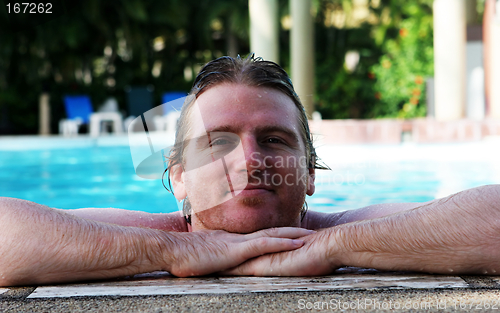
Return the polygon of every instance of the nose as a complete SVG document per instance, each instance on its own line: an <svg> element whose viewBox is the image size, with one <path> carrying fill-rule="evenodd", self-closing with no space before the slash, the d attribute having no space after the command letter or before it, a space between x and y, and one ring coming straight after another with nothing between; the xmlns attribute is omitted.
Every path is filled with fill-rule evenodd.
<svg viewBox="0 0 500 313"><path fill-rule="evenodd" d="M258 143L255 137L251 136L244 136L240 137L243 153L243 155L235 161L235 170L238 172L244 172L252 173L256 171L263 171L266 167L266 160L261 148Z"/></svg>

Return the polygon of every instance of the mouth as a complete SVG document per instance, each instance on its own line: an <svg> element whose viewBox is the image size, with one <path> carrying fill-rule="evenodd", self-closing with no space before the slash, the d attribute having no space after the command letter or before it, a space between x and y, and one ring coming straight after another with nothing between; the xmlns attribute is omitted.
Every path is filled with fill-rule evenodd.
<svg viewBox="0 0 500 313"><path fill-rule="evenodd" d="M273 191L273 190L272 186L263 184L254 184L250 182L249 182L245 188L243 189L246 190L262 189L266 190L271 191Z"/></svg>
<svg viewBox="0 0 500 313"><path fill-rule="evenodd" d="M272 191L265 189L254 188L252 189L236 190L234 194L235 196L246 197L252 197L261 196L272 193Z"/></svg>
<svg viewBox="0 0 500 313"><path fill-rule="evenodd" d="M260 185L253 185L249 183L244 189L235 189L234 191L234 195L249 196L256 196L274 192L274 191L270 186Z"/></svg>
<svg viewBox="0 0 500 313"><path fill-rule="evenodd" d="M249 183L244 187L246 188L237 187L233 189L227 191L226 194L231 193L233 194L233 196L239 195L246 196L255 196L268 193L273 193L274 191L275 190L270 187L272 186L260 185L256 185Z"/></svg>

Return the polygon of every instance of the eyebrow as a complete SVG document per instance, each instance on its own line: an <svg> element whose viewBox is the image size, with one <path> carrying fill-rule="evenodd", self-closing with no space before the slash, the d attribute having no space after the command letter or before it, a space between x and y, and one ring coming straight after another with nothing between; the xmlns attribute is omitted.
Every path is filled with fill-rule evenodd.
<svg viewBox="0 0 500 313"><path fill-rule="evenodd" d="M257 133L267 133L278 132L283 133L290 137L295 143L299 142L299 139L296 133L290 128L280 125L265 125L267 126L256 127L255 129ZM241 127L237 126L236 127L227 125L222 125L206 130L207 134L211 132L227 132L236 133L240 131Z"/></svg>
<svg viewBox="0 0 500 313"><path fill-rule="evenodd" d="M208 132L206 135L202 135L191 139L190 140L194 142L196 147L204 146L204 145L208 144L209 140L209 137Z"/></svg>

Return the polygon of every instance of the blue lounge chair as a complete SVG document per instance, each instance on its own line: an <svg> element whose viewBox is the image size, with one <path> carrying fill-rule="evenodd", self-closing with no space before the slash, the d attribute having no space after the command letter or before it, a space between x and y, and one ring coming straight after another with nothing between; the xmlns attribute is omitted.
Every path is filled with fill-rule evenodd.
<svg viewBox="0 0 500 313"><path fill-rule="evenodd" d="M81 125L85 125L89 123L90 116L93 112L91 101L89 97L85 95L77 95L73 96L64 96L63 100L67 117L67 119L64 119L59 122L59 132L65 135L76 135Z"/></svg>
<svg viewBox="0 0 500 313"><path fill-rule="evenodd" d="M187 97L187 92L173 91L171 92L167 92L162 95L163 113L164 115L168 115L171 112L176 111L180 112L181 109L183 104L184 97ZM183 100L175 101L177 99L181 99Z"/></svg>
<svg viewBox="0 0 500 313"><path fill-rule="evenodd" d="M151 86L146 87L130 87L126 89L128 109L130 115L135 117L139 116L153 108L153 92L154 88Z"/></svg>
<svg viewBox="0 0 500 313"><path fill-rule="evenodd" d="M79 95L77 96L63 96L64 103L68 119L73 120L78 118L82 120L82 124L89 124L90 116L93 112L91 101L89 97L85 95Z"/></svg>

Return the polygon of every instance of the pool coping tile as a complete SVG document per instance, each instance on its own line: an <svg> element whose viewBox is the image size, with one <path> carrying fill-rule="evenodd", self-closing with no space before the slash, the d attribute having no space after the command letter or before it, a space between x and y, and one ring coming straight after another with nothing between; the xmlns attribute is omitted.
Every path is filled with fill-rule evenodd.
<svg viewBox="0 0 500 313"><path fill-rule="evenodd" d="M463 279L457 276L450 276L432 275L412 273L357 273L353 272L328 276L312 277L214 277L192 278L178 278L171 276L167 273L158 273L154 276L141 276L126 280L45 286L38 287L26 298L57 298L91 296L141 296L164 295L227 294L255 293L270 292L299 292L345 290L393 290L416 289L443 289L468 288L469 284Z"/></svg>

